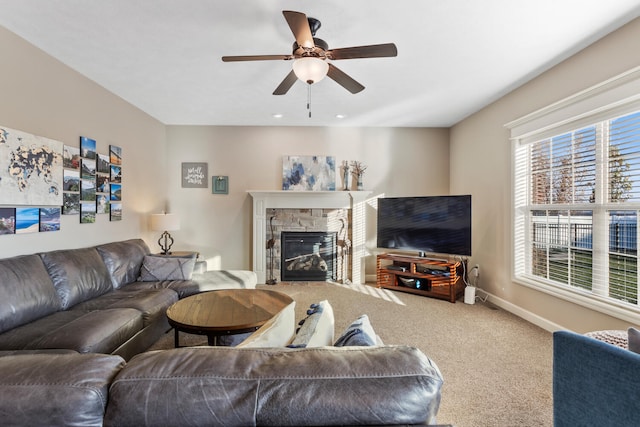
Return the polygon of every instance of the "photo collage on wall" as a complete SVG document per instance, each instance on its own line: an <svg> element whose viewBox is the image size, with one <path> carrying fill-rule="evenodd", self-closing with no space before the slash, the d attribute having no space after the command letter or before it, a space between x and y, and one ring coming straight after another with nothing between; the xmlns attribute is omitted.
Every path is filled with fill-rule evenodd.
<svg viewBox="0 0 640 427"><path fill-rule="evenodd" d="M81 223L94 223L98 214L110 214L110 221L118 221L122 219L122 166L121 147L109 145L109 154L102 154L97 152L95 140L81 135L79 149L64 145L64 186L62 215L69 215L79 214Z"/></svg>

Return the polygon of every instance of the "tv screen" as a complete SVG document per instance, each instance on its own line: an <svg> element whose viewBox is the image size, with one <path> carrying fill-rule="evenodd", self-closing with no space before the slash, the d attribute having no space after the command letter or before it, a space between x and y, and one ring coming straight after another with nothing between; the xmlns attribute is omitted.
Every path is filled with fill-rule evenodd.
<svg viewBox="0 0 640 427"><path fill-rule="evenodd" d="M383 198L378 199L377 247L386 249L411 250L436 254L471 256L471 195L456 195L450 196L411 197Z"/></svg>

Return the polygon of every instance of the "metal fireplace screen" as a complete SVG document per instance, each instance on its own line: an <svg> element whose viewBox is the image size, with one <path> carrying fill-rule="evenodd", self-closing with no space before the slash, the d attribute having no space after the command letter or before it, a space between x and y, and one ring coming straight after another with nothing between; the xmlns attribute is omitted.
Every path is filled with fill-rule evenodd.
<svg viewBox="0 0 640 427"><path fill-rule="evenodd" d="M282 232L281 237L281 281L336 281L336 248L337 232Z"/></svg>

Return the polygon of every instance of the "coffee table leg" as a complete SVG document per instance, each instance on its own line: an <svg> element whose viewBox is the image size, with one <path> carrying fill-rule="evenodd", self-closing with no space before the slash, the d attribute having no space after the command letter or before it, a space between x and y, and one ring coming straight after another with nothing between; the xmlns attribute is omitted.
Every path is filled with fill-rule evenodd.
<svg viewBox="0 0 640 427"><path fill-rule="evenodd" d="M175 348L179 348L179 332L177 328L174 328L174 346Z"/></svg>
<svg viewBox="0 0 640 427"><path fill-rule="evenodd" d="M217 336L215 335L207 335L208 341L208 345L211 346L217 346Z"/></svg>

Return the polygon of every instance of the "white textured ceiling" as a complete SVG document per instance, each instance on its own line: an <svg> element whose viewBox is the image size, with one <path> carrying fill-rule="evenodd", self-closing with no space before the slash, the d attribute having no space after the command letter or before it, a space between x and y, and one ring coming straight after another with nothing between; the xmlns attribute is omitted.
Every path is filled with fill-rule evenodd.
<svg viewBox="0 0 640 427"><path fill-rule="evenodd" d="M337 0L243 1L221 0L0 0L0 24L165 124L220 125L448 127L640 15L640 0ZM398 49L398 57L342 60L334 64L367 88L355 96L328 78L311 86L311 119L307 113L307 85L298 81L284 97L271 95L290 70L291 61L270 61L222 63L222 55L289 54L294 39L281 10L297 10L322 21L317 36L334 48L394 42ZM340 121L336 113L347 116ZM284 116L275 120L274 113Z"/></svg>

